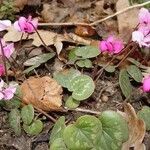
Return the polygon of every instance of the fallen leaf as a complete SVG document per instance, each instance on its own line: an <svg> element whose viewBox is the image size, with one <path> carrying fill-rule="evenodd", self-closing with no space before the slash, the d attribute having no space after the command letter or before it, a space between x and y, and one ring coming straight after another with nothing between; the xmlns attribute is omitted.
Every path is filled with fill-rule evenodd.
<svg viewBox="0 0 150 150"><path fill-rule="evenodd" d="M134 8L134 9L129 10L121 14L117 15L118 23L119 32L120 36L123 40L127 42L131 36L131 34L133 30L138 24L138 16L139 10L138 8ZM130 6L130 4L128 0L118 0L118 2L116 4L116 8L117 12L122 10Z"/></svg>
<svg viewBox="0 0 150 150"><path fill-rule="evenodd" d="M54 111L61 110L62 100L62 87L53 79L47 76L43 76L45 77L39 78L32 77L24 81L21 86L22 97L22 101L27 104L32 104L32 105L37 107L45 111Z"/></svg>
<svg viewBox="0 0 150 150"><path fill-rule="evenodd" d="M126 141L123 145L122 150L128 150L131 148L129 147L134 147L134 150L145 150L145 146L142 142L144 138L146 130L146 127L144 121L138 118L136 113L133 107L129 103L125 103L124 108L124 112L125 113L121 112L121 115L127 120L129 129L129 137L128 141Z"/></svg>

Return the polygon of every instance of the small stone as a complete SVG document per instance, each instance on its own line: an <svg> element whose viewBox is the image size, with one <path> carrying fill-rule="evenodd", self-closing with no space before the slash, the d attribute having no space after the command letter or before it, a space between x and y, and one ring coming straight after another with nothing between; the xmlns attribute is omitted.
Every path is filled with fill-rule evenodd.
<svg viewBox="0 0 150 150"><path fill-rule="evenodd" d="M101 98L102 102L107 102L108 100L108 96L104 95L103 94Z"/></svg>

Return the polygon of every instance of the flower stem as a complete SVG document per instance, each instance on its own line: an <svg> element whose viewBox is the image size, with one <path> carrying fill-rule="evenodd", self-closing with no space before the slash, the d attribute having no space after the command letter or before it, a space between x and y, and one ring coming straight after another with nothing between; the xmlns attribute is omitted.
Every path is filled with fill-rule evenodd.
<svg viewBox="0 0 150 150"><path fill-rule="evenodd" d="M3 47L1 39L0 38L0 43L2 55L2 58L4 65L5 70L6 82L8 85L8 76L7 69L6 60Z"/></svg>
<svg viewBox="0 0 150 150"><path fill-rule="evenodd" d="M52 49L48 48L48 47L42 38L38 31L32 23L30 21L30 23L39 37L44 46L48 51L52 51Z"/></svg>

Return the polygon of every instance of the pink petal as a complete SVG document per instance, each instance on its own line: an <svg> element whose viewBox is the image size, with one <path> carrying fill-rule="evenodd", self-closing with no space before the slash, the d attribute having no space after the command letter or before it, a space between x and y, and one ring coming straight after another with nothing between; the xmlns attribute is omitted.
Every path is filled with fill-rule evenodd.
<svg viewBox="0 0 150 150"><path fill-rule="evenodd" d="M114 48L113 47L112 43L110 42L108 42L106 43L107 49L110 53L113 53Z"/></svg>
<svg viewBox="0 0 150 150"><path fill-rule="evenodd" d="M106 43L108 42L104 41L101 41L99 45L99 48L101 52L103 52L107 51L107 47Z"/></svg>
<svg viewBox="0 0 150 150"><path fill-rule="evenodd" d="M139 14L139 22L142 23L147 23L145 24L150 23L150 14L148 10L149 9L141 8Z"/></svg>
<svg viewBox="0 0 150 150"><path fill-rule="evenodd" d="M143 81L143 91L146 92L150 92L150 76L146 77L145 77Z"/></svg>
<svg viewBox="0 0 150 150"><path fill-rule="evenodd" d="M34 26L36 29L38 26L38 19L33 19L31 22Z"/></svg>
<svg viewBox="0 0 150 150"><path fill-rule="evenodd" d="M4 65L2 64L0 64L0 76L4 75L5 71Z"/></svg>
<svg viewBox="0 0 150 150"><path fill-rule="evenodd" d="M11 21L9 20L0 20L0 31L6 30L7 28L11 26Z"/></svg>
<svg viewBox="0 0 150 150"><path fill-rule="evenodd" d="M111 44L114 40L114 37L113 36L109 36L107 39L107 42L111 42Z"/></svg>
<svg viewBox="0 0 150 150"><path fill-rule="evenodd" d="M22 32L26 31L25 30L25 28L27 28L26 22L27 24L27 19L24 17L20 17L18 21L18 25L19 25Z"/></svg>
<svg viewBox="0 0 150 150"><path fill-rule="evenodd" d="M16 90L16 88L14 87L9 87L4 90L3 91L4 95L4 99L7 100L8 100L12 99Z"/></svg>
<svg viewBox="0 0 150 150"><path fill-rule="evenodd" d="M138 43L141 48L142 46L142 42L144 38L144 36L142 32L138 31L134 31L132 34L132 41L134 41Z"/></svg>
<svg viewBox="0 0 150 150"><path fill-rule="evenodd" d="M21 31L22 31L18 23L18 21L14 22L14 25L13 25L16 30Z"/></svg>
<svg viewBox="0 0 150 150"><path fill-rule="evenodd" d="M4 49L4 53L7 58L11 58L10 57L14 51L14 43L10 43L12 44L6 44L8 45L3 48Z"/></svg>
<svg viewBox="0 0 150 150"><path fill-rule="evenodd" d="M4 85L4 82L1 78L0 83L0 89L1 91Z"/></svg>
<svg viewBox="0 0 150 150"><path fill-rule="evenodd" d="M123 43L122 42L118 40L119 41L115 41L113 47L114 45L114 53L116 54L120 52L121 52L121 51L123 48Z"/></svg>

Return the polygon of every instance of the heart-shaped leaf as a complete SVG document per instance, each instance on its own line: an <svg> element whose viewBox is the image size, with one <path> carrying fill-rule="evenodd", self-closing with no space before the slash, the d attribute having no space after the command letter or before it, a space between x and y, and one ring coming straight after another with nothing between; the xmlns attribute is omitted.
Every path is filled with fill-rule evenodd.
<svg viewBox="0 0 150 150"><path fill-rule="evenodd" d="M42 130L43 129L43 125L42 121L38 120L35 120L32 124L28 126L29 125L23 124L23 127L26 133L32 136L34 135L38 135Z"/></svg>
<svg viewBox="0 0 150 150"><path fill-rule="evenodd" d="M32 58L29 59L25 62L24 63L25 66L38 66L36 65L41 64L47 62L47 61L55 56L55 53L45 53L47 54L42 54L38 56L36 56Z"/></svg>
<svg viewBox="0 0 150 150"><path fill-rule="evenodd" d="M102 124L102 136L101 134L100 139L97 139L97 149L100 150L120 150L123 143L128 140L128 127L127 123L120 114L117 113L113 111L104 111L99 117L100 120Z"/></svg>
<svg viewBox="0 0 150 150"><path fill-rule="evenodd" d="M53 74L55 80L62 86L68 89L69 90L70 90L71 82L75 77L80 75L81 74L78 70L71 68L71 69L59 72L55 72L54 75Z"/></svg>
<svg viewBox="0 0 150 150"><path fill-rule="evenodd" d="M20 112L16 107L14 110L13 108L9 114L9 118L8 116L9 120L9 123L11 127L15 133L15 134L19 136L21 133L20 119L21 117L20 116Z"/></svg>
<svg viewBox="0 0 150 150"><path fill-rule="evenodd" d="M69 125L65 128L63 136L66 146L67 144L68 149L75 150L91 150L94 146L95 148L95 140L97 139L98 135L100 135L102 130L102 126L100 121L96 117L88 115L84 115L86 116L81 116L81 117L77 119L76 123L74 124Z"/></svg>
<svg viewBox="0 0 150 150"><path fill-rule="evenodd" d="M141 71L138 67L134 65L131 65L127 67L127 70L128 72L134 80L138 82L142 82L143 76Z"/></svg>
<svg viewBox="0 0 150 150"><path fill-rule="evenodd" d="M74 109L78 107L80 103L80 101L78 101L72 98L72 96L71 96L66 100L65 105L65 107L67 107L71 109Z"/></svg>
<svg viewBox="0 0 150 150"><path fill-rule="evenodd" d="M24 106L21 110L21 116L24 123L24 124L29 125L30 125L34 117L34 109L32 105L31 104Z"/></svg>
<svg viewBox="0 0 150 150"><path fill-rule="evenodd" d="M126 98L130 97L130 96L132 92L132 86L130 82L129 77L126 70L124 69L122 69L119 74L119 84L122 91L122 92Z"/></svg>
<svg viewBox="0 0 150 150"><path fill-rule="evenodd" d="M50 137L50 144L52 144L55 140L63 137L63 133L66 126L65 123L65 117L63 116L59 118L55 124L52 130Z"/></svg>
<svg viewBox="0 0 150 150"><path fill-rule="evenodd" d="M88 58L92 58L98 56L100 53L99 49L97 47L91 46L85 46L81 47L77 47L75 48L75 52L76 56L79 56L85 59Z"/></svg>
<svg viewBox="0 0 150 150"><path fill-rule="evenodd" d="M141 109L143 110L140 110L137 114L140 119L144 120L144 121L146 125L146 130L148 130L149 132L150 128L150 107L146 106L145 106Z"/></svg>
<svg viewBox="0 0 150 150"><path fill-rule="evenodd" d="M92 63L89 59L85 59L83 60L78 60L76 63L79 67L92 68Z"/></svg>
<svg viewBox="0 0 150 150"><path fill-rule="evenodd" d="M66 146L62 138L59 138L55 140L50 146L50 150L69 150Z"/></svg>
<svg viewBox="0 0 150 150"><path fill-rule="evenodd" d="M78 76L74 78L71 82L71 89L69 90L73 91L72 96L73 98L79 101L85 100L86 99L90 97L94 91L95 87L95 85L91 77L87 75L80 75L82 76Z"/></svg>

